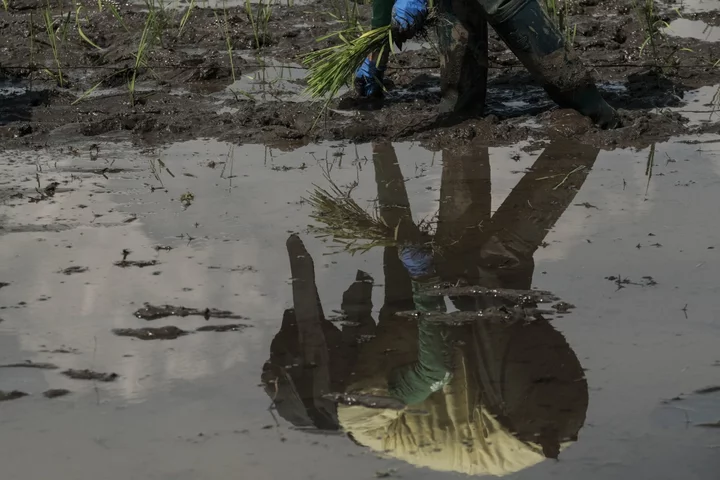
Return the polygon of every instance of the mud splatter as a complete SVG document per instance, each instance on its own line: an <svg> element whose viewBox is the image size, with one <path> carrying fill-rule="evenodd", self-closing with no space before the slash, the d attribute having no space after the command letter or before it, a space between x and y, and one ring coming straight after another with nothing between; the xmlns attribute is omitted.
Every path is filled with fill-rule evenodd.
<svg viewBox="0 0 720 480"><path fill-rule="evenodd" d="M69 275L87 272L89 269L88 267L80 266L72 266L66 268L59 271L57 272L65 275Z"/></svg>
<svg viewBox="0 0 720 480"><path fill-rule="evenodd" d="M120 329L114 329L113 333L118 336L131 337L137 338L143 340L168 340L175 339L190 333L174 326L165 326L156 328L150 327L134 329L130 328Z"/></svg>
<svg viewBox="0 0 720 480"><path fill-rule="evenodd" d="M43 396L50 399L62 397L67 395L71 393L69 390L63 389L49 389L43 393Z"/></svg>
<svg viewBox="0 0 720 480"><path fill-rule="evenodd" d="M63 371L62 374L70 378L78 380L89 380L105 382L111 382L116 380L120 376L115 373L103 373L97 372L87 369L82 370L68 369L70 370Z"/></svg>
<svg viewBox="0 0 720 480"><path fill-rule="evenodd" d="M181 306L165 305L156 306L146 303L144 307L138 310L133 314L137 317L148 321L173 316L185 317L188 316L202 316L207 320L211 318L244 319L244 317L235 314L229 311L220 310L213 308L198 309L185 307Z"/></svg>
<svg viewBox="0 0 720 480"><path fill-rule="evenodd" d="M196 331L201 332L220 332L237 331L241 331L249 327L249 325L239 324L229 324L225 325L213 325L203 326L196 329Z"/></svg>
<svg viewBox="0 0 720 480"><path fill-rule="evenodd" d="M9 392L3 391L0 390L0 402L4 401L8 401L18 399L24 397L29 395L27 393L16 390L10 391Z"/></svg>

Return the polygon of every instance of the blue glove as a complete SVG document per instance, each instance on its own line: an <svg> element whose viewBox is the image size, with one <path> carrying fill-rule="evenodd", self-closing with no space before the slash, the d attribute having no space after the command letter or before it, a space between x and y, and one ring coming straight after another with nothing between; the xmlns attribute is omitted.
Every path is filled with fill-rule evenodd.
<svg viewBox="0 0 720 480"><path fill-rule="evenodd" d="M356 93L361 97L374 98L378 98L382 96L383 92L383 85L382 83L385 71L385 67L378 67L374 61L366 58L363 63L356 72L354 84Z"/></svg>
<svg viewBox="0 0 720 480"><path fill-rule="evenodd" d="M400 43L414 36L417 32L421 30L428 14L427 0L396 0L392 10L392 19L391 23L393 36L393 40Z"/></svg>
<svg viewBox="0 0 720 480"><path fill-rule="evenodd" d="M399 258L412 279L430 276L435 274L434 260L432 250L419 246L409 245L411 246L399 247Z"/></svg>

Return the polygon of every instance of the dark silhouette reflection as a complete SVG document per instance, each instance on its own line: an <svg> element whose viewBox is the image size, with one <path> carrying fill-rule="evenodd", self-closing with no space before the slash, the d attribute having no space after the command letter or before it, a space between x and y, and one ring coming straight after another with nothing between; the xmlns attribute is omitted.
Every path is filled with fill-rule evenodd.
<svg viewBox="0 0 720 480"><path fill-rule="evenodd" d="M563 336L544 318L491 317L455 323L442 294L428 293L428 287L450 283L502 289L530 289L534 267L533 255L550 230L571 203L597 156L598 150L579 145L549 145L493 216L491 212L489 152L444 152L441 197L436 233L431 236L413 223L403 177L391 144L374 145L374 160L380 212L387 224L397 227L398 247L384 249L385 298L376 324L371 315L372 278L361 271L342 299L343 327L325 319L315 285L312 260L297 235L288 240L295 309L286 311L282 327L272 343L270 360L264 365L263 382L280 415L295 425L325 431L342 429L356 442L381 454L437 470L500 475L522 470L549 458L556 459L564 448L575 441L584 422L589 396L581 364ZM493 295L470 294L449 298L458 311L475 312L490 306L509 306L510 298ZM331 392L346 394L339 405L327 398ZM350 402L371 396L388 402ZM413 319L396 314L408 310L419 312Z"/></svg>

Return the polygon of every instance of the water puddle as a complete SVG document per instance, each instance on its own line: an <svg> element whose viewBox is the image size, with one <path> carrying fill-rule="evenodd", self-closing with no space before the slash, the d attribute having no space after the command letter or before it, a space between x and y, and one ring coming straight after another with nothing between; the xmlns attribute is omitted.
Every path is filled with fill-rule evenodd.
<svg viewBox="0 0 720 480"><path fill-rule="evenodd" d="M714 221L720 177L720 136L678 138L643 150L605 151L568 142L520 144L509 147L430 151L414 143L320 144L298 147L229 144L212 140L189 141L155 149L139 149L129 143L73 143L62 148L7 152L0 168L0 366L0 440L13 460L2 467L8 480L35 478L220 478L237 473L264 478L328 476L356 479L395 476L418 479L454 478L457 473L535 479L684 478L689 470L708 480L717 472L718 371L717 268L720 230Z"/></svg>
<svg viewBox="0 0 720 480"><path fill-rule="evenodd" d="M708 42L716 42L720 41L720 28L709 25L700 20L692 20L684 18L679 18L672 21L663 31L668 35L686 38L691 38ZM716 2L716 8L720 7Z"/></svg>
<svg viewBox="0 0 720 480"><path fill-rule="evenodd" d="M255 67L240 76L221 93L216 95L221 98L247 98L257 101L307 101L308 97L304 93L304 82L307 72L301 65L281 63L271 59L257 59L253 57L247 57L248 62L254 62Z"/></svg>

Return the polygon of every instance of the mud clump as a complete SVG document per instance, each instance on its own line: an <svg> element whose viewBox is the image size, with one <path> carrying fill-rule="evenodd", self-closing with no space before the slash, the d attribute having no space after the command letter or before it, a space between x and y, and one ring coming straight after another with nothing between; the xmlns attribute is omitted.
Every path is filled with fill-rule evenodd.
<svg viewBox="0 0 720 480"><path fill-rule="evenodd" d="M0 368L27 368L42 369L51 370L58 369L58 366L50 363L36 363L29 361L26 362L10 364L0 365Z"/></svg>
<svg viewBox="0 0 720 480"><path fill-rule="evenodd" d="M65 268L57 272L66 275L70 275L74 274L87 272L89 270L88 267L78 266L73 266Z"/></svg>
<svg viewBox="0 0 720 480"><path fill-rule="evenodd" d="M213 325L203 326L196 329L196 331L201 332L221 332L238 331L242 331L250 326L249 325L239 324L229 324L225 325Z"/></svg>
<svg viewBox="0 0 720 480"><path fill-rule="evenodd" d="M47 398L52 399L62 397L67 395L71 393L69 390L63 389L50 389L46 391L42 394Z"/></svg>
<svg viewBox="0 0 720 480"><path fill-rule="evenodd" d="M1 289L10 285L9 283L4 282L0 282L0 289Z"/></svg>
<svg viewBox="0 0 720 480"><path fill-rule="evenodd" d="M16 390L11 391L7 392L0 390L0 402L4 401L8 401L18 399L24 397L29 395L27 393Z"/></svg>
<svg viewBox="0 0 720 480"><path fill-rule="evenodd" d="M119 375L115 373L102 373L93 371L88 369L82 370L69 369L61 373L70 378L78 380L88 380L106 382L112 382L119 378Z"/></svg>
<svg viewBox="0 0 720 480"><path fill-rule="evenodd" d="M130 328L120 329L114 329L113 334L120 336L137 338L143 340L168 340L175 339L181 336L188 335L188 332L174 326L165 326L156 328L150 327L134 329Z"/></svg>
<svg viewBox="0 0 720 480"><path fill-rule="evenodd" d="M156 306L146 303L144 307L137 310L134 314L137 317L148 321L173 316L183 317L190 316L201 316L208 320L212 318L241 319L245 318L228 311L220 310L213 308L198 309L185 307L181 306L165 305Z"/></svg>

